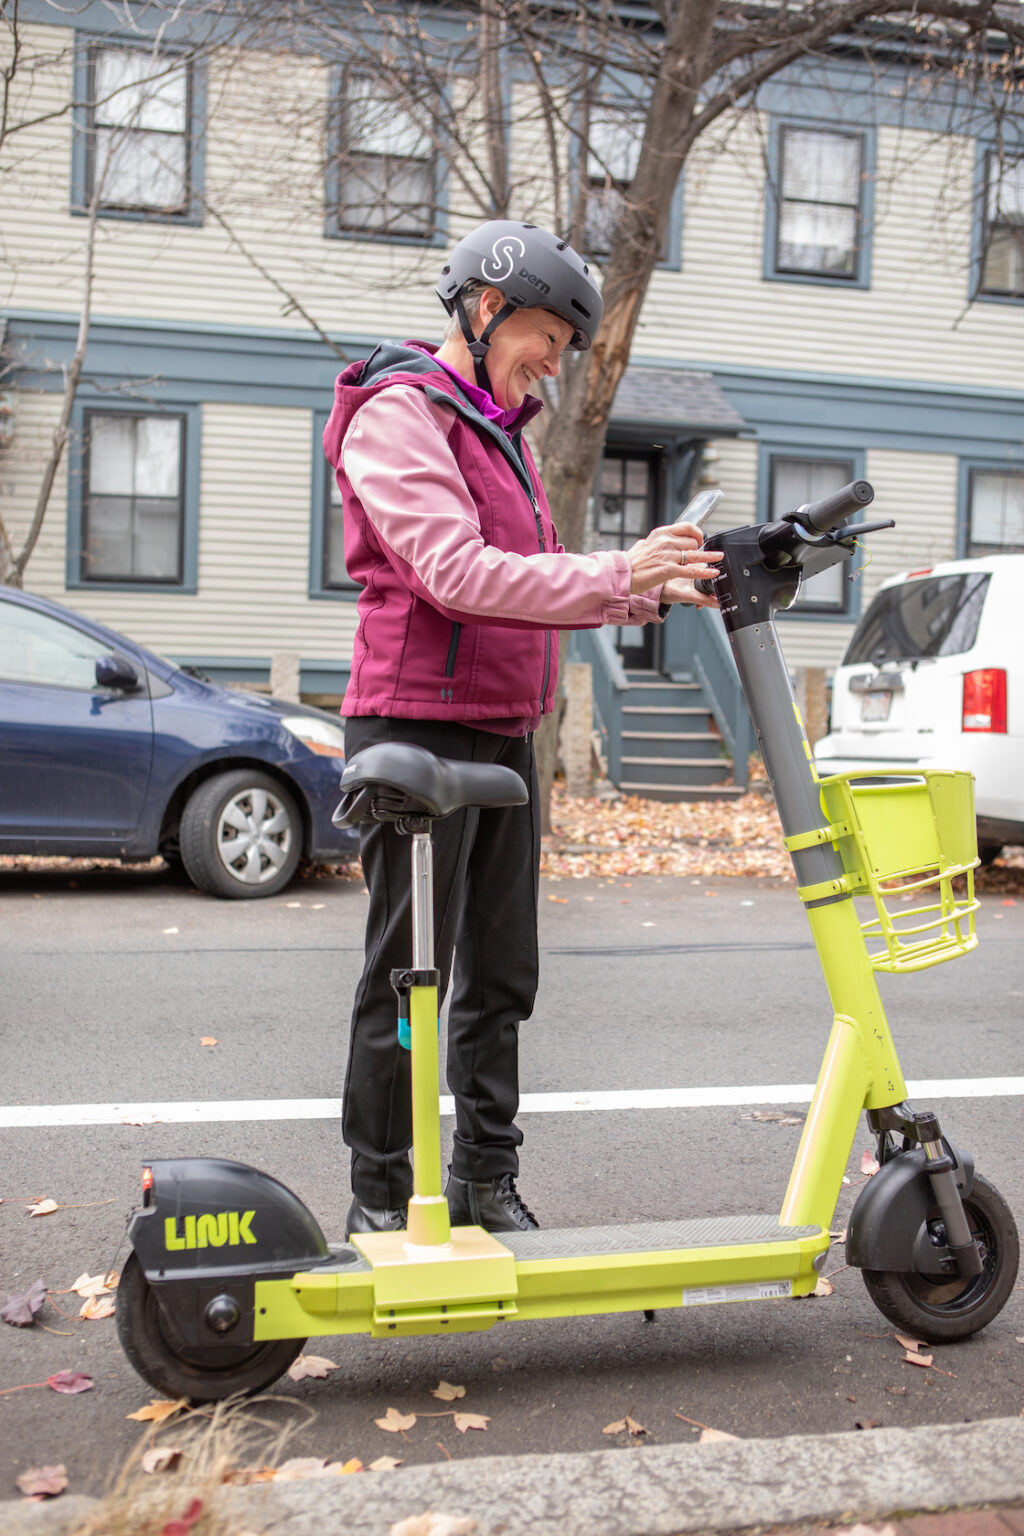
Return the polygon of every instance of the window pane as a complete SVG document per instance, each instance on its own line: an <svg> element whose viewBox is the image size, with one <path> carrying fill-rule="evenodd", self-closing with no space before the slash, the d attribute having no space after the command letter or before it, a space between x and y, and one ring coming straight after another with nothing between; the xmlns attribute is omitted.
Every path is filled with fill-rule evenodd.
<svg viewBox="0 0 1024 1536"><path fill-rule="evenodd" d="M409 113L391 101L381 97L381 89L376 81L363 77L351 77L347 83L346 96L348 106L346 128L347 147L352 150L409 158L431 158L433 147L429 136Z"/></svg>
<svg viewBox="0 0 1024 1536"><path fill-rule="evenodd" d="M988 209L989 219L994 222L1024 222L1024 160L1012 165L1000 167L998 154L992 153L988 159Z"/></svg>
<svg viewBox="0 0 1024 1536"><path fill-rule="evenodd" d="M133 558L133 575L145 579L173 579L179 577L179 520L176 502L140 500L135 503L135 534Z"/></svg>
<svg viewBox="0 0 1024 1536"><path fill-rule="evenodd" d="M178 209L185 203L185 138L153 133L130 132L123 129L99 129L96 134L96 176L102 206L127 208Z"/></svg>
<svg viewBox="0 0 1024 1536"><path fill-rule="evenodd" d="M981 545L1013 551L1024 550L1024 474L977 473L971 474L970 538L972 546Z"/></svg>
<svg viewBox="0 0 1024 1536"><path fill-rule="evenodd" d="M850 275L855 271L856 247L856 211L813 204L786 204L780 212L778 266L783 269Z"/></svg>
<svg viewBox="0 0 1024 1536"><path fill-rule="evenodd" d="M1024 228L1013 228L1005 226L991 229L985 256L982 285L988 291L1012 294L1024 294Z"/></svg>
<svg viewBox="0 0 1024 1536"><path fill-rule="evenodd" d="M597 182L603 182L610 177L614 182L627 183L631 181L636 172L643 135L643 119L635 107L595 107L591 112L588 145L588 177Z"/></svg>
<svg viewBox="0 0 1024 1536"><path fill-rule="evenodd" d="M98 657L111 654L108 647L68 625L32 610L8 603L0 604L0 677L5 681L77 688L88 691L95 687L95 662Z"/></svg>
<svg viewBox="0 0 1024 1536"><path fill-rule="evenodd" d="M179 477L181 434L181 421L175 418L139 417L136 421L135 445L136 453L133 490L137 496L177 498L179 491Z"/></svg>
<svg viewBox="0 0 1024 1536"><path fill-rule="evenodd" d="M854 207L859 203L861 146L861 139L840 134L786 129L783 136L783 193L786 198L828 203L839 203Z"/></svg>
<svg viewBox="0 0 1024 1536"><path fill-rule="evenodd" d="M399 162L379 157L351 157L343 164L338 213L339 222L343 227L409 234L429 234L433 223L433 166L419 162Z"/></svg>
<svg viewBox="0 0 1024 1536"><path fill-rule="evenodd" d="M100 51L95 57L95 120L98 125L125 126L182 134L186 127L187 97L187 71L185 66L171 68L168 61L134 49L109 49Z"/></svg>
<svg viewBox="0 0 1024 1536"><path fill-rule="evenodd" d="M771 460L771 477L770 518L779 518L802 505L819 499L843 487L853 478L853 465L848 461L805 460L776 457ZM804 580L801 586L796 608L807 606L826 607L841 611L846 607L845 565L837 565Z"/></svg>
<svg viewBox="0 0 1024 1536"><path fill-rule="evenodd" d="M86 432L89 461L89 488L91 496L130 496L133 490L134 474L134 447L135 425L131 416L107 416L92 414L87 419Z"/></svg>
<svg viewBox="0 0 1024 1536"><path fill-rule="evenodd" d="M96 579L126 579L132 577L131 498L123 497L91 495L89 500L87 534L84 555L85 576Z"/></svg>

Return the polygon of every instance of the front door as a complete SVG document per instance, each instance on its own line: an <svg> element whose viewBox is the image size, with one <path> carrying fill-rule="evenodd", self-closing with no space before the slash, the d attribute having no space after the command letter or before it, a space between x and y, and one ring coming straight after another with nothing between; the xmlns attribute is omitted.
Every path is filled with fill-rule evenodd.
<svg viewBox="0 0 1024 1536"><path fill-rule="evenodd" d="M603 550L628 549L656 525L656 496L658 461L657 456L642 450L622 450L606 449L601 466L596 513L596 548ZM653 637L656 626L648 624L640 626L621 626L616 629L616 646L627 669L647 669L653 665Z"/></svg>

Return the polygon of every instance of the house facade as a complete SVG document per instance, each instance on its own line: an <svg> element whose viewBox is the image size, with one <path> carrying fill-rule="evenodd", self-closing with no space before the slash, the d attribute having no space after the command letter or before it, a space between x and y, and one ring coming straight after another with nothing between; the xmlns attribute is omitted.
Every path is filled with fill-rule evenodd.
<svg viewBox="0 0 1024 1536"><path fill-rule="evenodd" d="M327 703L343 694L355 624L355 591L345 574L339 501L319 446L337 371L385 336L438 338L442 317L433 289L446 250L473 222L465 160L426 131L409 100L389 102L375 77L350 63L340 42L211 33L199 47L187 12L155 40L150 8L140 6L136 26L97 2L69 11L29 0L20 7L19 53L35 62L13 78L14 131L0 149L0 516L15 551L30 526L76 343L91 250L91 323L67 443L24 583L222 680L267 686L276 658L297 659L302 695ZM1024 115L1019 94L996 116L926 76L904 53L855 49L795 65L760 89L755 105L704 134L688 160L611 420L587 546L624 545L677 513L698 486L725 492L710 529L771 517L857 477L873 482L878 514L896 519L895 531L868 539L857 572L818 577L781 623L790 667L832 669L880 579L902 568L994 548L1024 550ZM600 262L602 203L628 194L636 111L612 84L590 130L588 245ZM509 109L515 216L551 222L550 192L529 170L536 132ZM680 640L665 630L612 636L624 668L677 675Z"/></svg>

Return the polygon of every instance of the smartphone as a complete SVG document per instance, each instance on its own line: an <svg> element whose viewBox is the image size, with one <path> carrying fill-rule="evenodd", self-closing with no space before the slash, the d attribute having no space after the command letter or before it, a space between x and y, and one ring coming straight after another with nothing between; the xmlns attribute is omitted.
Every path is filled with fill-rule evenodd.
<svg viewBox="0 0 1024 1536"><path fill-rule="evenodd" d="M682 513L675 519L674 523L688 522L700 529L710 514L722 499L724 493L718 488L701 492L691 500Z"/></svg>

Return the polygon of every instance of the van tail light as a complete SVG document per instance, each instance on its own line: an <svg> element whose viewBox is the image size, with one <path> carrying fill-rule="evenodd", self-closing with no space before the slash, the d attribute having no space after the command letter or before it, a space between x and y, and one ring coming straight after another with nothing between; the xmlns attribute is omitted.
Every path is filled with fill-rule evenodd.
<svg viewBox="0 0 1024 1536"><path fill-rule="evenodd" d="M985 732L1006 734L1007 728L1007 674L1003 668L987 668L964 674L963 682L962 728L964 732Z"/></svg>

